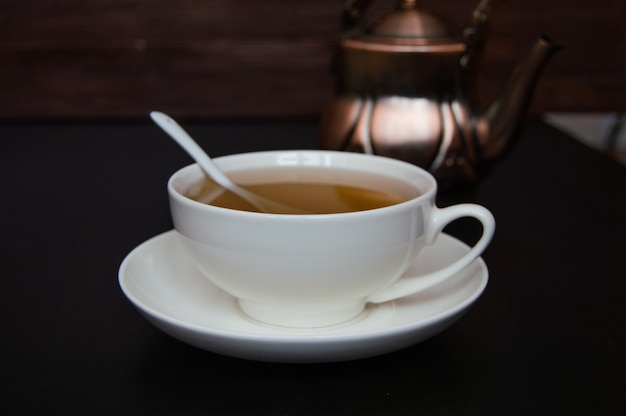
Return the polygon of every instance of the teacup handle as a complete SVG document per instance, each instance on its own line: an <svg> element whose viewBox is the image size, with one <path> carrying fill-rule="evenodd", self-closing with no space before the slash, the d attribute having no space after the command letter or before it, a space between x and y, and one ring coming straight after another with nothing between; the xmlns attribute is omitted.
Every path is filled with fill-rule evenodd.
<svg viewBox="0 0 626 416"><path fill-rule="evenodd" d="M439 270L422 275L416 276L401 277L391 285L372 295L367 300L368 302L379 303L410 295L422 291L442 282L455 275L468 266L481 255L488 245L492 238L495 230L495 220L490 211L480 205L472 204L460 204L449 207L443 208L433 207L426 237L426 246L434 243L446 225L457 219L465 217L473 217L481 222L483 229L481 237L475 245L464 255L453 263Z"/></svg>

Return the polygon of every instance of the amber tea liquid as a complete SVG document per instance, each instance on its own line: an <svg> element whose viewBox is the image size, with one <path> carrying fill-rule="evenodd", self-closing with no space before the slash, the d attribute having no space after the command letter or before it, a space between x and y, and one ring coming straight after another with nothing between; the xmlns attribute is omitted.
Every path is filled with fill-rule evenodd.
<svg viewBox="0 0 626 416"><path fill-rule="evenodd" d="M330 214L369 210L397 204L417 197L419 193L415 188L399 180L375 174L331 169L297 168L299 169L273 168L261 170L231 172L227 175L237 184L265 198L315 214ZM235 194L223 188L207 178L186 191L185 196L200 202L226 208L258 212L254 206Z"/></svg>

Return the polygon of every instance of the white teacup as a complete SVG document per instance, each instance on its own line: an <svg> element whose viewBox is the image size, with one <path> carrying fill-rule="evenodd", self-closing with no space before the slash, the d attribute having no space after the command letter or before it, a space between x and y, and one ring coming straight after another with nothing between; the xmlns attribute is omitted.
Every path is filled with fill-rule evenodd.
<svg viewBox="0 0 626 416"><path fill-rule="evenodd" d="M275 151L240 154L218 158L214 161L228 175L244 170L283 169L288 173L298 169L323 170L323 176L332 179L335 173L347 170L356 174L349 176L358 182L359 173L373 173L394 178L415 188L421 195L395 205L364 211L332 214L300 215L258 213L207 205L184 195L206 177L197 165L190 165L173 174L168 183L171 211L174 225L196 266L210 281L237 299L243 312L255 320L274 325L305 328L327 326L349 321L360 314L368 302L379 303L413 294L450 278L473 262L486 248L494 233L495 223L492 214L483 207L472 204L462 204L440 209L435 206L437 186L435 179L426 170L398 160L356 153L311 150L307 151ZM425 245L433 244L443 228L449 223L461 217L474 217L482 223L483 231L481 238L464 256L442 269L422 276L402 276Z"/></svg>

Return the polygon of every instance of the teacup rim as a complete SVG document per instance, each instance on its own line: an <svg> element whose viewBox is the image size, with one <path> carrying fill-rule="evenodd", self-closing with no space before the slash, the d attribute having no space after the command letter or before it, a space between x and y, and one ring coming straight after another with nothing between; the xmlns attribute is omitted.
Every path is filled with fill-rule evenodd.
<svg viewBox="0 0 626 416"><path fill-rule="evenodd" d="M328 150L311 150L289 149L287 150L272 150L244 152L220 156L213 159L215 163L219 165L225 160L231 159L267 155L265 156L294 153L299 155L314 154L321 154L353 158L365 158L378 160L399 165L417 172L430 183L427 190L422 190L420 195L403 202L383 207L359 211L336 213L287 214L279 213L269 213L241 210L217 206L200 202L186 196L174 187L174 181L188 171L194 170L199 173L203 173L198 163L192 163L178 169L171 174L167 182L167 187L169 195L184 204L203 210L211 212L218 212L227 215L243 216L242 218L282 218L290 220L309 218L319 218L323 219L353 217L366 215L387 214L391 210L404 210L407 206L421 203L428 200L434 201L438 188L438 183L432 174L426 170L416 165L397 159L384 156L360 153Z"/></svg>

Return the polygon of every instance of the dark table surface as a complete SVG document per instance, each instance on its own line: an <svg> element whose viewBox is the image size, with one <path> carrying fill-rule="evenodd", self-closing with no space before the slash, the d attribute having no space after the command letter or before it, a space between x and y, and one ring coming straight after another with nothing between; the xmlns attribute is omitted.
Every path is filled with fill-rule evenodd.
<svg viewBox="0 0 626 416"><path fill-rule="evenodd" d="M143 123L10 123L0 124L0 242L0 411L4 414L251 414L294 415L325 414L447 415L574 414L625 414L626 398L626 168L539 121L529 122L519 143L474 190L442 199L441 204L466 200L487 206L497 218L496 236L483 257L490 270L489 286L471 310L451 328L415 346L375 358L332 364L271 364L225 357L191 347L157 330L141 317L118 288L117 273L121 261L131 249L149 238L172 228L165 187L168 176L191 159L147 120ZM316 122L196 123L187 126L212 155L259 150L315 147ZM460 223L448 232L469 239L474 231Z"/></svg>

